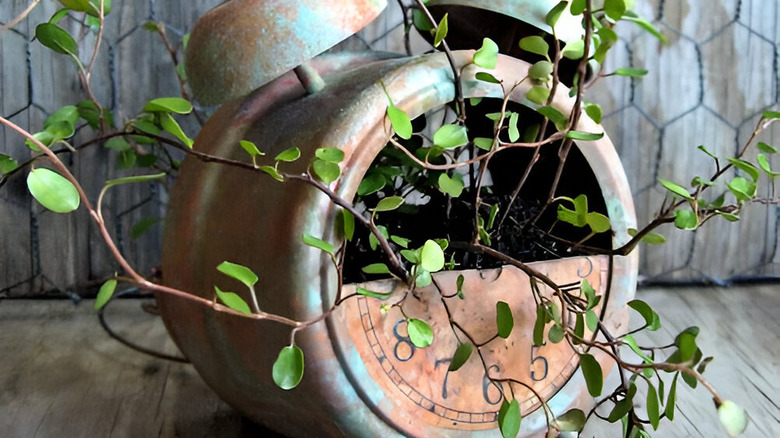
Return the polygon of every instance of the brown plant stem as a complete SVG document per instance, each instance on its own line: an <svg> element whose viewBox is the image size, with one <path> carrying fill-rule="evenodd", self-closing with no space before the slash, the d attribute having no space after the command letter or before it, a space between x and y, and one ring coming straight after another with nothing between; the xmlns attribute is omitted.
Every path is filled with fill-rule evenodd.
<svg viewBox="0 0 780 438"><path fill-rule="evenodd" d="M33 0L27 7L24 11L23 11L16 17L7 23L0 26L0 35L7 30L12 28L23 20L37 7L41 0Z"/></svg>

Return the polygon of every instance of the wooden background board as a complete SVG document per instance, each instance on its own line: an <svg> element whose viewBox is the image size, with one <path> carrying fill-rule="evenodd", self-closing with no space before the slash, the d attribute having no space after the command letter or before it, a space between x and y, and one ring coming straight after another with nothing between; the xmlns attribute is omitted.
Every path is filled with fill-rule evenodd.
<svg viewBox="0 0 780 438"><path fill-rule="evenodd" d="M261 428L249 422L221 401L200 379L190 365L166 362L128 349L110 338L100 327L89 300L76 305L66 300L0 300L0 413L0 437L183 437L194 438L219 436L224 438L266 436ZM705 375L725 399L733 400L748 410L750 422L744 438L780 437L780 373L779 362L780 304L776 285L734 288L677 288L640 290L639 297L649 303L662 317L662 328L650 336L637 338L640 345L670 343L678 332L693 324L702 328L697 341L705 356L713 355L715 359L707 368ZM678 387L678 407L674 423L662 420L660 429L652 436L674 438L710 438L727 437L718 422L709 394L700 386L693 391L680 381ZM110 304L107 314L113 328L136 343L171 354L178 354L159 319L141 310L143 300L127 299ZM619 437L619 432L605 423L597 422L589 425L584 437ZM604 387L617 384L617 378L613 374ZM638 396L638 406L643 406L644 397Z"/></svg>
<svg viewBox="0 0 780 438"><path fill-rule="evenodd" d="M642 79L609 77L591 90L590 98L603 106L606 115L604 125L624 161L641 223L649 222L666 193L656 182L659 177L687 184L694 175L708 175L714 168L695 147L703 144L716 153L733 154L766 109L778 109L778 55L780 40L780 7L775 0L636 0L636 11L654 22L670 42L662 48L656 39L628 23L619 25L621 39L604 71L629 65L651 71ZM0 188L0 296L23 296L53 290L81 292L117 270L83 209L72 216L45 212L26 192L23 175L17 175ZM164 1L117 1L107 20L105 40L96 66L94 87L98 98L114 111L118 123L133 117L151 97L179 95L172 63L158 36L141 28L149 19L165 24L170 39L176 46L198 17L220 0ZM668 225L660 230L670 239L666 245L641 248L641 274L653 280L699 280L780 275L777 206L749 205L736 225L717 218L698 232L681 232ZM0 114L34 132L53 110L86 98L70 61L32 41L35 24L45 21L58 9L56 1L44 1L20 24L0 36ZM156 185L135 185L117 188L107 200L111 224L125 253L143 274L159 264L160 224L136 240L128 237L132 225L145 218L163 218L167 189ZM335 49L403 51L400 9L395 1L389 1L387 11L366 29ZM66 158L94 200L104 180L129 174L116 169L115 153L93 146ZM31 155L18 135L0 127L0 152L23 162ZM31 0L4 0L0 5L0 22L6 22L23 10ZM780 124L761 137L761 141L780 146ZM775 186L762 177L760 195L776 199ZM61 23L74 34L79 27L74 15ZM92 137L89 128L83 128L74 141L75 145ZM87 54L93 37L87 33L79 44ZM192 137L198 132L198 123L186 122L184 128ZM413 44L416 54L427 47L417 37ZM780 158L774 157L771 164L780 169Z"/></svg>

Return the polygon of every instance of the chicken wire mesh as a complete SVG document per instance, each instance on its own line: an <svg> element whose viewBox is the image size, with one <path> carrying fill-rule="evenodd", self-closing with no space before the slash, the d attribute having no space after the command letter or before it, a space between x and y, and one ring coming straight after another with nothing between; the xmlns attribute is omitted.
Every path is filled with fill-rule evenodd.
<svg viewBox="0 0 780 438"><path fill-rule="evenodd" d="M682 182L712 170L695 149L700 143L717 153L734 155L765 109L776 108L779 97L778 48L780 44L780 8L774 0L689 0L685 1L637 0L635 10L655 23L669 41L664 47L654 37L626 23L618 25L620 40L603 71L629 66L650 70L644 78L611 77L599 82L587 95L605 109L604 125L623 160L634 195L640 224L650 221L666 193L657 184L658 177ZM85 293L118 269L83 209L68 216L45 211L28 195L22 174L4 179L0 192L0 297ZM147 99L180 94L174 63L159 34L145 29L146 22L160 22L179 57L181 40L201 14L220 1L149 1L117 2L108 18L92 82L96 97L113 112L118 125L138 114ZM778 277L778 207L756 203L746 208L739 223L716 222L692 233L661 229L670 241L661 246L641 248L641 275L656 281L726 281L739 278L761 279ZM35 25L49 19L59 7L56 1L42 1L25 20L0 35L0 115L35 133L48 115L60 107L86 99L72 61L53 53L34 40ZM167 183L121 187L108 198L105 211L120 248L141 273L152 275L159 263L159 251L167 194ZM373 50L404 52L404 25L400 4L390 1L387 10L371 25L332 50ZM116 154L96 144L62 155L92 196L96 196L104 181L128 173L117 166ZM32 156L17 133L2 127L0 152L23 162ZM96 34L84 27L80 13L66 17L60 24L79 39L79 46L88 54ZM7 0L0 4L0 22L8 23L31 3L27 0ZM81 127L72 143L78 147L95 137L89 127ZM413 53L427 52L431 46L414 35L409 43ZM774 184L765 179L760 187L760 196L776 199ZM194 137L200 126L192 117L182 124L186 132ZM777 144L780 133L776 127L759 140ZM149 230L136 238L132 233L142 224Z"/></svg>

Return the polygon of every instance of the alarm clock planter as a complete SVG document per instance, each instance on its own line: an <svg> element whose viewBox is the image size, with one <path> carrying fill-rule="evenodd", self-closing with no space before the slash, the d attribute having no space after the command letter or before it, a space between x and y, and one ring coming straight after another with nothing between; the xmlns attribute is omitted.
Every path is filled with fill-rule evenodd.
<svg viewBox="0 0 780 438"><path fill-rule="evenodd" d="M495 303L502 299L513 309L515 324L511 337L493 340L485 347L486 368L473 356L459 371L447 371L457 343L437 292L430 287L420 289L405 309L412 317L426 320L434 330L434 344L422 350L410 343L405 320L395 308L385 313L380 300L361 295L347 300L326 319L295 334L295 342L306 355L305 375L299 386L289 392L276 387L270 374L279 350L290 343L290 327L216 311L197 302L164 294L157 295L163 319L175 342L212 389L237 410L257 422L289 436L500 436L496 421L501 393L485 379L485 371L525 382L544 398L556 417L574 407L586 410L594 403L577 368L578 355L565 343L533 347L532 334L536 313L529 276L513 266L505 266L483 270L451 270L433 275L440 288L453 291L461 275L466 299L446 298L451 311L478 337L495 331ZM249 267L258 273L257 298L261 310L297 320L311 320L327 311L340 291L345 297L358 287L403 295L407 286L392 278L346 285L338 292L337 272L327 254L302 242L304 233L338 244L334 228L340 208L312 186L299 181L278 182L261 173L186 158L171 197L163 251L164 282L212 300L215 286L236 291L237 285L215 269L225 259ZM218 109L196 138L195 149L215 156L248 161L238 142L249 139L270 157L295 145L301 152L300 160L285 165L285 173L305 173L318 148L337 148L344 152L340 178L328 185L340 198L352 200L363 177L394 132L386 115L389 99L413 119L455 100L452 70L444 54L439 53L411 58L354 58L346 54L336 61L316 58L312 65L325 79L327 86L318 93L308 95L290 72L241 99L230 101ZM560 284L580 284L585 278L603 297L597 310L609 332L620 332L627 322L626 304L634 295L638 259L633 255L612 258L582 255L528 264ZM636 227L632 199L616 152L606 136L596 141L576 141L576 148L589 169L600 196L614 232L610 246L618 247L629 240L628 229ZM461 73L465 98L504 98L501 86L474 78L482 70L472 63L473 51L454 51L453 58ZM509 84L519 83L509 100L520 105L531 85L524 80L530 64L501 54L492 75ZM543 436L547 421L533 393L516 384L512 387L524 416L521 436ZM561 86L551 104L565 115L571 113L573 102ZM583 116L577 130L600 133L601 127ZM606 375L612 365L610 357L593 351Z"/></svg>

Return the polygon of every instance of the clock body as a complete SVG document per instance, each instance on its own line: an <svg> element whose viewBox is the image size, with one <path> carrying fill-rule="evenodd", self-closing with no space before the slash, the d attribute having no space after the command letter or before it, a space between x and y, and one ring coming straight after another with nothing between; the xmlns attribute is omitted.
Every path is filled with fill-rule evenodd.
<svg viewBox="0 0 780 438"><path fill-rule="evenodd" d="M428 321L436 332L433 346L418 350L409 341L406 323L394 310L383 314L379 300L353 297L325 320L297 333L296 342L305 354L305 375L299 387L287 392L275 387L270 373L278 352L291 341L288 326L228 315L189 300L158 294L162 316L172 337L207 383L229 404L255 421L290 436L499 436L496 419L500 389L485 378L510 378L526 384L545 399L557 415L575 406L587 408L591 401L577 366L577 355L565 344L532 345L531 334L536 312L528 276L509 266L485 271L442 272L436 278L448 291L462 274L466 299L442 298L433 290L422 290L407 304L410 316ZM338 210L325 195L299 181L278 182L261 173L186 158L172 193L163 249L163 282L211 300L214 285L244 295L240 286L215 270L224 259L247 266L260 275L257 292L260 309L298 320L314 319L328 309L337 295L337 275L327 256L302 242L304 232L335 243L333 231ZM385 114L388 102L382 84L397 106L413 118L446 104L455 98L451 67L443 53L410 58L347 54L316 58L311 65L324 76L327 86L317 94L307 95L290 72L267 84L246 97L226 103L210 119L196 139L194 149L223 157L249 161L237 143L250 139L271 158L288 147L300 147L301 159L284 167L288 173L304 172L318 147L336 147L344 151L341 178L330 185L339 196L351 200L368 168L393 133ZM532 263L557 282L575 287L586 278L603 296L599 310L606 327L618 333L627 322L626 302L634 296L637 264L635 256L613 258L587 256ZM597 141L575 143L593 175L615 233L611 244L616 247L629 240L628 229L635 227L633 206L626 179L614 149L606 136ZM516 324L508 339L495 339L484 345L484 365L475 354L459 371L447 372L457 340L442 311L446 303L458 321L470 328L479 343L488 340L495 329L495 301L508 302ZM474 79L479 70L471 61L474 51L455 51L453 60L462 72L465 98L503 98L501 86ZM509 99L520 104L531 85L524 81L530 64L499 54L498 66L489 72L507 84L518 84ZM501 389L514 391L525 415L521 433L532 437L545 427L545 420L531 391L519 384L507 384ZM552 103L563 114L570 113L573 102L561 88ZM366 286L403 293L402 286L387 279ZM602 128L584 117L577 129L598 133ZM606 372L611 365L606 357L597 356ZM344 294L356 286L345 285Z"/></svg>

